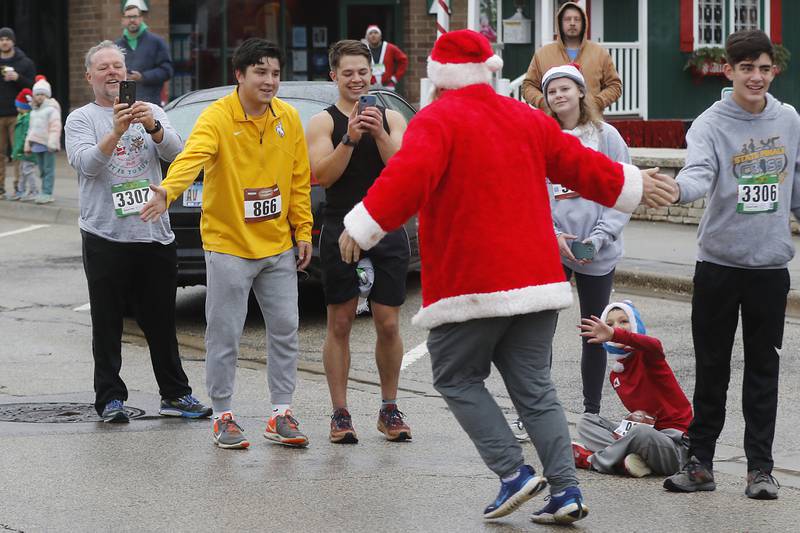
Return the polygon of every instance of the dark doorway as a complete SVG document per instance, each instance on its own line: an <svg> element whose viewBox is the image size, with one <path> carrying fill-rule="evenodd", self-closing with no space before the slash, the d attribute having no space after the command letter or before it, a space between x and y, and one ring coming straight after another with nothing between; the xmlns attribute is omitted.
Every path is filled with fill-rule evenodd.
<svg viewBox="0 0 800 533"><path fill-rule="evenodd" d="M3 0L0 4L0 26L8 26L15 31L17 47L22 50L36 65L36 73L45 75L52 87L53 96L61 105L64 119L69 110L68 31L68 0Z"/></svg>
<svg viewBox="0 0 800 533"><path fill-rule="evenodd" d="M384 40L397 44L397 37L394 30L395 26L395 7L387 5L352 5L347 7L347 38L359 40L365 38L366 28L370 25L374 24L379 26Z"/></svg>

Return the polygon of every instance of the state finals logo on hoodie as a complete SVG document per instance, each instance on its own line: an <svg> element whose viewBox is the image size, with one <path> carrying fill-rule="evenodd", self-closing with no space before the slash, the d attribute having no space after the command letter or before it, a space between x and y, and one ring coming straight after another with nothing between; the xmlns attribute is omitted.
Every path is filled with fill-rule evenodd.
<svg viewBox="0 0 800 533"><path fill-rule="evenodd" d="M783 183L788 160L785 149L780 143L780 136L776 136L765 139L759 139L756 145L756 140L752 138L742 146L741 152L733 155L733 172L737 179L747 176L754 176L768 174L777 175Z"/></svg>

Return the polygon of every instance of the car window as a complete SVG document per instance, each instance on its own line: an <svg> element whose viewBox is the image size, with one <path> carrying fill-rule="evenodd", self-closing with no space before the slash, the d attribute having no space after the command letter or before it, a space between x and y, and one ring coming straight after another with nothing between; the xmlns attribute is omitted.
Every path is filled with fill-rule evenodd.
<svg viewBox="0 0 800 533"><path fill-rule="evenodd" d="M212 101L203 101L176 107L166 111L170 122L182 139L186 140L191 132L197 119L204 109L213 103ZM282 99L297 109L304 128L305 129L311 117L316 114L324 110L328 106L318 101L293 98Z"/></svg>
<svg viewBox="0 0 800 533"><path fill-rule="evenodd" d="M412 107L396 95L386 92L381 92L380 95L384 101L387 108L397 111L402 114L407 123L410 120L416 112L413 107Z"/></svg>

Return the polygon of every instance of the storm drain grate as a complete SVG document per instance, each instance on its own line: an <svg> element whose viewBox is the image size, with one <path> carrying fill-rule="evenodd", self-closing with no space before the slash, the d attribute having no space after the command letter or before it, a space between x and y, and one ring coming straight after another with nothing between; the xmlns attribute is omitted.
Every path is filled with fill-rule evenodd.
<svg viewBox="0 0 800 533"><path fill-rule="evenodd" d="M36 423L61 423L96 422L100 421L93 404L77 403L15 403L13 404L0 404L0 421L9 422ZM125 410L131 418L136 418L144 415L146 411L125 405Z"/></svg>

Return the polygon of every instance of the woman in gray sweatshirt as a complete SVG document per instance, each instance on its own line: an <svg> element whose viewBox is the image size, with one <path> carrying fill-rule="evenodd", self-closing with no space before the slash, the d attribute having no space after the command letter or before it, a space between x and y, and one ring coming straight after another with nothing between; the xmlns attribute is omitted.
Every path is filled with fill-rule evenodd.
<svg viewBox="0 0 800 533"><path fill-rule="evenodd" d="M600 316L609 301L615 268L623 253L622 231L631 216L586 199L558 184L552 184L551 210L565 273L568 280L574 275L578 293L581 317ZM585 81L578 67L572 64L551 68L543 78L542 86L548 111L559 123L564 131L578 137L583 145L602 152L614 161L630 163L629 149L614 126L602 122L586 92ZM602 389L606 373L606 355L602 346L583 342L581 364L585 413L599 414ZM583 248L576 259L573 246L588 245L589 249Z"/></svg>

